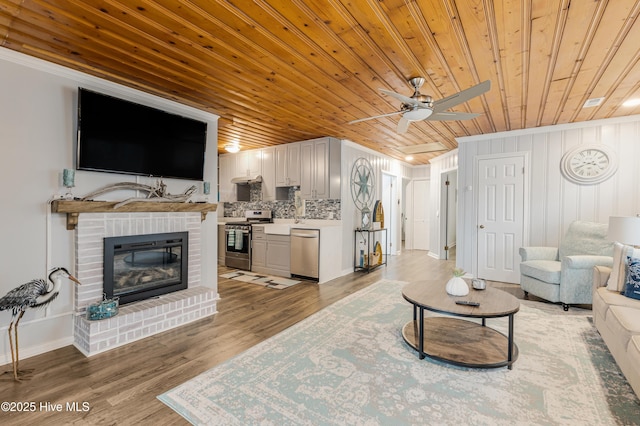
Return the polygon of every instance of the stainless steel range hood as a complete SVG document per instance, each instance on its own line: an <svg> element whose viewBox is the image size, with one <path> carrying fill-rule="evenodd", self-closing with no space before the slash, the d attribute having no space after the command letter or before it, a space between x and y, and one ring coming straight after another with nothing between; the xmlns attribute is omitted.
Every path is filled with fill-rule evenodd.
<svg viewBox="0 0 640 426"><path fill-rule="evenodd" d="M261 183L262 181L262 176L260 175L256 175L252 176L238 177L231 179L231 183L238 184L248 184Z"/></svg>

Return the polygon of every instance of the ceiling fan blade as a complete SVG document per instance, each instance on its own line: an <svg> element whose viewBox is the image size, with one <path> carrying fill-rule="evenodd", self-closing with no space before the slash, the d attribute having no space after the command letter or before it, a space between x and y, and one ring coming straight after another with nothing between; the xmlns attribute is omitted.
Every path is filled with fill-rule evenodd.
<svg viewBox="0 0 640 426"><path fill-rule="evenodd" d="M397 128L397 133L406 133L408 129L410 122L409 120L403 117L401 117L398 123Z"/></svg>
<svg viewBox="0 0 640 426"><path fill-rule="evenodd" d="M379 89L380 91L389 96L391 96L399 100L404 104L412 105L413 106L423 106L420 102L415 99L390 91L383 89Z"/></svg>
<svg viewBox="0 0 640 426"><path fill-rule="evenodd" d="M403 113L404 111L396 111L396 112L385 114L374 116L358 119L348 122L348 124L352 124L360 122L384 117L391 116Z"/></svg>
<svg viewBox="0 0 640 426"><path fill-rule="evenodd" d="M435 112L424 120L426 121L437 121L458 120L467 120L472 119L481 115L481 114L476 113L452 112Z"/></svg>
<svg viewBox="0 0 640 426"><path fill-rule="evenodd" d="M443 99L435 101L433 105L434 114L438 112L443 111L465 102L490 90L491 84L490 80L487 80L477 85L476 85Z"/></svg>

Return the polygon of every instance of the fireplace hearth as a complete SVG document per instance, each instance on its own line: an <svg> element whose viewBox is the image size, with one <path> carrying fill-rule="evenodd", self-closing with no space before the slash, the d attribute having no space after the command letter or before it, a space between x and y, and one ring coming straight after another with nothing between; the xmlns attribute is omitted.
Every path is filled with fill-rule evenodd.
<svg viewBox="0 0 640 426"><path fill-rule="evenodd" d="M104 239L104 291L107 298L118 298L121 305L155 297L188 288L188 232L166 233L111 237Z"/></svg>
<svg viewBox="0 0 640 426"><path fill-rule="evenodd" d="M202 216L200 212L114 212L83 213L78 217L75 235L76 253L76 275L84 285L77 286L74 299L74 346L87 356L92 356L212 315L217 312L218 291L205 285L209 278L203 278L202 255ZM165 234L163 239L168 240L166 234L184 233L188 234L188 244L181 251L182 265L187 264L188 276L182 273L182 281L187 283L186 289L120 306L118 315L107 319L91 321L86 318L86 311L89 306L101 301L105 292L104 267L105 256L104 251L106 238L160 234ZM135 265L146 262L159 263L160 258L171 260L179 253L174 249L168 250L162 249L162 254L168 251L171 255L136 256Z"/></svg>

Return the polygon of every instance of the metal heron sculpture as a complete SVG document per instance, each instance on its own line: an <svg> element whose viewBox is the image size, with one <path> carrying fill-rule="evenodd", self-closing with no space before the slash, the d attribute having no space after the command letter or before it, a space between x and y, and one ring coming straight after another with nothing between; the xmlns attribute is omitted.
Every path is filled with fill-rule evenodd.
<svg viewBox="0 0 640 426"><path fill-rule="evenodd" d="M12 309L12 313L11 322L8 329L12 357L14 380L20 381L18 376L19 372L18 367L19 360L18 343L18 325L25 312L29 308L45 307L50 303L58 296L62 283L63 277L80 284L79 280L73 276L64 267L57 267L52 270L48 276L49 283L42 279L35 279L19 286L10 291L0 299L0 311ZM15 350L12 332L13 327L15 339Z"/></svg>

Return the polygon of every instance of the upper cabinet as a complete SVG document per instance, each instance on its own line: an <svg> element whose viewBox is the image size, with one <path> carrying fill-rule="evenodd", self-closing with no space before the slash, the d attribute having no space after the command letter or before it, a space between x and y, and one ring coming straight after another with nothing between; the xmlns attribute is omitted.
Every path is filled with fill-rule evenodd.
<svg viewBox="0 0 640 426"><path fill-rule="evenodd" d="M249 185L231 183L232 178L262 176L261 193L262 201L272 201L279 199L277 194L279 190L284 200L288 199L289 193L286 187L299 186L302 199L340 199L341 144L339 139L325 137L307 141L285 144L267 148L245 151L235 154L220 154L219 159L219 202L250 201Z"/></svg>
<svg viewBox="0 0 640 426"><path fill-rule="evenodd" d="M262 149L262 189L262 201L274 201L276 198L276 149L272 147Z"/></svg>
<svg viewBox="0 0 640 426"><path fill-rule="evenodd" d="M300 143L291 143L275 146L275 159L276 175L275 182L277 187L300 186L301 165L300 162Z"/></svg>
<svg viewBox="0 0 640 426"><path fill-rule="evenodd" d="M262 201L271 201L275 200L275 148L267 148L263 149L250 150L234 154L221 154L219 157L219 202L250 201L250 193L248 185L231 183L232 178L262 176Z"/></svg>
<svg viewBox="0 0 640 426"><path fill-rule="evenodd" d="M300 167L301 171L300 194L303 199L339 199L341 195L340 192L340 173L341 169L340 156L341 148L339 140L331 137L327 137L306 141L300 143Z"/></svg>
<svg viewBox="0 0 640 426"><path fill-rule="evenodd" d="M235 155L236 158L235 173L234 177L253 177L262 174L262 150L250 150L248 151L241 152Z"/></svg>

